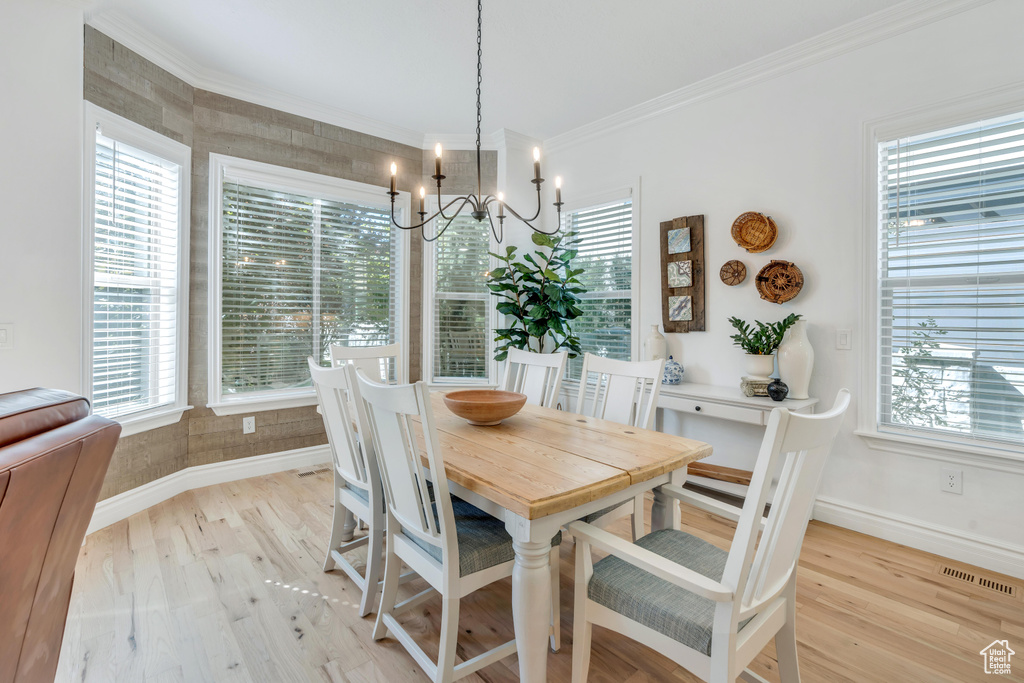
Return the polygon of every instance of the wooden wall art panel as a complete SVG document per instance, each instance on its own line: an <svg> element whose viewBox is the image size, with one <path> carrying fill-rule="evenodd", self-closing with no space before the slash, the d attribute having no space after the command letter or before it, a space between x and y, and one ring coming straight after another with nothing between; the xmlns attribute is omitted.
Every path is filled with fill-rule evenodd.
<svg viewBox="0 0 1024 683"><path fill-rule="evenodd" d="M705 330L705 266L704 243L704 215L697 215L677 218L660 223L661 268L663 320L664 332L675 333Z"/></svg>

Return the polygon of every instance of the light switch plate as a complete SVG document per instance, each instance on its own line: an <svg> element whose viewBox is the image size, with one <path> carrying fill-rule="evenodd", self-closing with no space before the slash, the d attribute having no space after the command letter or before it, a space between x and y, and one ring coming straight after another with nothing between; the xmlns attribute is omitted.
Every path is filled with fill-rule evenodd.
<svg viewBox="0 0 1024 683"><path fill-rule="evenodd" d="M836 334L836 350L852 350L852 330L848 329L837 329Z"/></svg>
<svg viewBox="0 0 1024 683"><path fill-rule="evenodd" d="M6 350L13 349L13 329L14 325L11 323L0 323L0 350Z"/></svg>

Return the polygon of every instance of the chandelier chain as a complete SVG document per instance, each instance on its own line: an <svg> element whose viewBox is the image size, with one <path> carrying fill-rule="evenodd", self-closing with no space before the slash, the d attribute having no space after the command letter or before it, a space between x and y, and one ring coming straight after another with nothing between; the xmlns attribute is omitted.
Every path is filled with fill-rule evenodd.
<svg viewBox="0 0 1024 683"><path fill-rule="evenodd" d="M478 49L477 54L478 61L477 66L477 75L476 102L477 108L476 131L476 145L478 150L480 150L481 144L481 124L482 120L481 107L482 73L482 0L478 0L478 15L477 38Z"/></svg>

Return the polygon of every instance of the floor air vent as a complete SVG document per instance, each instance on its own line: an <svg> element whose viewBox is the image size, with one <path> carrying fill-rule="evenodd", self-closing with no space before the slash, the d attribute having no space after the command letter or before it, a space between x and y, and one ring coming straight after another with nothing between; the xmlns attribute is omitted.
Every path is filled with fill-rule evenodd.
<svg viewBox="0 0 1024 683"><path fill-rule="evenodd" d="M948 566L942 565L939 573L944 576L975 585L1013 597L1018 597L1018 587L1012 584L1006 583L982 576L978 576L968 571Z"/></svg>
<svg viewBox="0 0 1024 683"><path fill-rule="evenodd" d="M1016 596L1016 588L1015 586L992 580L984 577L978 577L978 585L988 589L992 590L1011 596Z"/></svg>
<svg viewBox="0 0 1024 683"><path fill-rule="evenodd" d="M296 476L300 477L305 477L328 473L332 470L328 467L323 468L319 468L314 470L309 470L298 472Z"/></svg>
<svg viewBox="0 0 1024 683"><path fill-rule="evenodd" d="M975 583L975 576L969 572L951 567L943 566L942 569L942 575L946 576L969 583Z"/></svg>

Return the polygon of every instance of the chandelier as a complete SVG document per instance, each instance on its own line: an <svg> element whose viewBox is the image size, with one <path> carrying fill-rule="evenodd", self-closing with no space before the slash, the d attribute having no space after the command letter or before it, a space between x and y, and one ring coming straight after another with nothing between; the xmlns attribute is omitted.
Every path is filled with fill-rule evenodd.
<svg viewBox="0 0 1024 683"><path fill-rule="evenodd" d="M526 218L505 203L503 193L484 196L482 192L481 151L482 17L482 0L478 0L477 45L476 134L477 193L459 196L442 205L442 182L446 176L442 174L442 149L439 142L435 148L435 173L432 177L436 184L438 210L429 216L424 207L426 188L419 187L419 224L400 225L395 218L396 181L398 168L395 162L391 164L390 196L391 200L391 223L402 231L420 229L423 239L429 242L438 239L468 205L472 217L480 222L486 219L497 242L501 244L503 237L503 227L506 211L536 232L544 234L553 234L558 231L562 204L561 197L561 178L556 176L555 187L556 229L549 232L542 230L534 224L541 212L541 187L545 180L541 175L539 148L534 147L534 177L531 181L535 186L537 194L537 209L532 217ZM426 235L425 226L436 219L443 224L431 238ZM497 205L497 228L492 214L493 204Z"/></svg>

